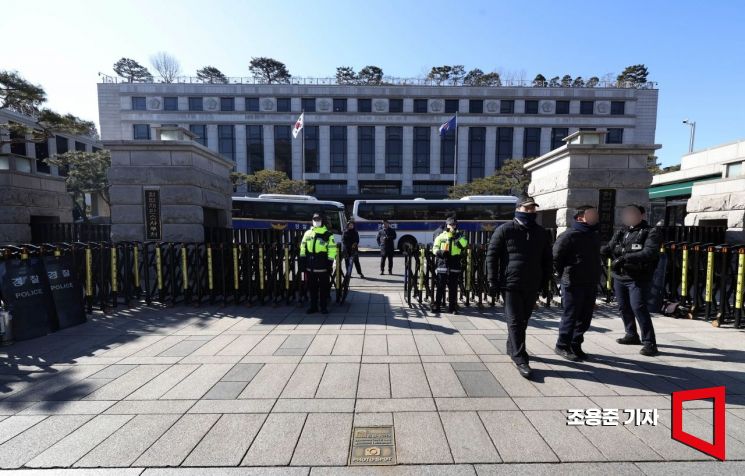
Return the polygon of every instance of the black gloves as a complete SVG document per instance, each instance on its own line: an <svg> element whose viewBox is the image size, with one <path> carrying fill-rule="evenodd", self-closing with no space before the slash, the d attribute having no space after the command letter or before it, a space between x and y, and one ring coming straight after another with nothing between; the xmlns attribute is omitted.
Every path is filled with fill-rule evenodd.
<svg viewBox="0 0 745 476"><path fill-rule="evenodd" d="M625 262L625 257L622 256L612 261L611 266L611 270L615 272L620 273Z"/></svg>

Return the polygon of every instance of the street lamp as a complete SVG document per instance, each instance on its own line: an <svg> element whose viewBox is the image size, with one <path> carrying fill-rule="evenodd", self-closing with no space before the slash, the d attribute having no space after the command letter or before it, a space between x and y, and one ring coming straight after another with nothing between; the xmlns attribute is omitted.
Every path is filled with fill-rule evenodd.
<svg viewBox="0 0 745 476"><path fill-rule="evenodd" d="M685 124L691 127L689 143L689 148L688 152L691 153L693 152L695 136L696 122L694 121L690 121L689 119L685 119L684 121L683 119L683 124Z"/></svg>

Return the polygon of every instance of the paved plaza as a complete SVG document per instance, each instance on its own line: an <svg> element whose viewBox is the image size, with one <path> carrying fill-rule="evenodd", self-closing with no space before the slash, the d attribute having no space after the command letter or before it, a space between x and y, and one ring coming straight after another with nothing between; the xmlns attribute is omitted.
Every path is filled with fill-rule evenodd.
<svg viewBox="0 0 745 476"><path fill-rule="evenodd" d="M379 276L375 256L362 259L369 280L353 279L348 303L331 307L331 314L306 316L298 306L158 307L119 308L108 315L96 314L87 324L0 349L0 468L21 469L23 475L50 474L194 475L333 474L552 474L745 474L745 331L712 327L708 322L655 318L661 356L652 359L638 355L638 347L615 344L623 329L614 307L600 306L584 345L592 360L582 363L567 362L553 353L560 310L539 308L532 317L528 340L535 375L531 382L520 377L505 352L506 329L502 308L464 308L462 315L435 315L404 305L399 258L393 276ZM716 385L727 386L727 461L722 463L671 439L670 392ZM348 467L352 427L393 425L397 467ZM567 426L567 409L658 409L659 424L603 426ZM711 401L686 403L684 430L711 441Z"/></svg>

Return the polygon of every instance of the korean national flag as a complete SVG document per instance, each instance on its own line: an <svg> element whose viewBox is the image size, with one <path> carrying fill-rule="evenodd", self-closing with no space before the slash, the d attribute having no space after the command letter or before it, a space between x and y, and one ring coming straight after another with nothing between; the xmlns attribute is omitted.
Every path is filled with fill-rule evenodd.
<svg viewBox="0 0 745 476"><path fill-rule="evenodd" d="M455 130L457 126L457 118L458 117L454 116L446 122L441 125L439 129L439 132L440 136L445 136L446 133L451 130Z"/></svg>

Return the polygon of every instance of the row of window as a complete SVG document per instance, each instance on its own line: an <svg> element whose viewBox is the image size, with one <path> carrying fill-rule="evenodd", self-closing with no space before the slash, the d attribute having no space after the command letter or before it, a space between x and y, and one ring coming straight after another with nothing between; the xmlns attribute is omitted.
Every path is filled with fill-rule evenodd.
<svg viewBox="0 0 745 476"><path fill-rule="evenodd" d="M34 148L35 156L37 162L36 167L37 172L46 173L50 173L51 169L49 165L44 162L44 160L50 158L49 143L46 141L32 143ZM60 136L55 136L56 153L60 155L70 151L70 140L74 143L74 150L84 152L87 150L85 142L79 141ZM27 154L26 143L22 142L17 142L18 136L11 132L10 137L11 142L10 147L10 152L15 155L26 156ZM60 169L60 175L66 175L66 171ZM92 147L93 152L100 150L98 147Z"/></svg>
<svg viewBox="0 0 745 476"><path fill-rule="evenodd" d="M483 177L486 161L486 127L468 127L468 180ZM385 126L385 173L400 174L403 170L403 126ZM329 157L330 173L344 173L348 172L347 126L330 126ZM358 158L357 172L362 173L375 173L375 150L376 126L358 126L357 148ZM274 125L274 169L283 171L292 177L292 152L291 127L286 125ZM430 149L431 127L413 127L413 173L430 173L431 154ZM265 168L263 125L246 125L247 168L249 173ZM320 172L319 126L304 126L305 172L316 173ZM496 131L496 168L500 167L507 160L512 159L514 127L498 127ZM440 174L454 174L455 146L455 132L452 130L440 138ZM236 145L234 125L218 125L218 152L228 159L235 160ZM523 157L539 157L541 147L541 128L528 127L524 129L523 146ZM550 150L563 146L563 140L569 133L569 128L551 128ZM608 128L606 138L607 144L619 144L623 142L623 128ZM188 127L197 137L197 141L208 147L206 125L193 124ZM150 127L146 124L134 124L134 139L150 139ZM594 130L594 128L583 128L580 130Z"/></svg>
<svg viewBox="0 0 745 476"><path fill-rule="evenodd" d="M468 113L475 114L480 114L484 112L484 99L471 99L469 103ZM203 97L188 97L188 111L204 111ZM235 97L220 97L220 111L235 111ZM163 110L168 111L178 111L178 97L163 97ZM290 98L276 98L276 112L291 112L291 103ZM503 99L500 103L500 114L515 114L515 101ZM388 112L393 113L403 113L403 99L397 98L390 98ZM580 104L579 114L590 115L594 114L594 100L582 100ZM413 113L428 113L428 99L414 99ZM610 115L625 115L625 101L611 101ZM301 98L301 109L306 112L316 112L316 98ZM450 114L459 112L459 99L446 99L444 105L445 113ZM361 98L357 100L357 112L372 112L372 100L368 98ZM245 98L245 111L256 112L260 111L259 101L258 97ZM556 100L555 114L569 114L570 108L570 100ZM333 98L333 112L347 112L347 98ZM525 100L525 114L539 114L539 100ZM132 97L132 110L146 110L146 97Z"/></svg>

